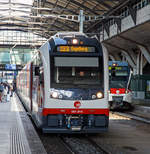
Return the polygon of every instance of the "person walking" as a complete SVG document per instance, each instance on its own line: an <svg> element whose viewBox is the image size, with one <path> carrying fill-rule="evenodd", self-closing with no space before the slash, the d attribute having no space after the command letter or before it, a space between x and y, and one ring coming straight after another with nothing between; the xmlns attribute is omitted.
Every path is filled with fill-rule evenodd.
<svg viewBox="0 0 150 154"><path fill-rule="evenodd" d="M1 82L0 85L0 102L2 102L2 99L4 87L3 86Z"/></svg>

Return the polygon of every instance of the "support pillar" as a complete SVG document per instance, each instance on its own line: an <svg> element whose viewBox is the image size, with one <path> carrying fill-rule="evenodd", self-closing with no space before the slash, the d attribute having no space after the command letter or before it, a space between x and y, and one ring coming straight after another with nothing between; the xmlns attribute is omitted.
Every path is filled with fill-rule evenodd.
<svg viewBox="0 0 150 154"><path fill-rule="evenodd" d="M122 51L122 55L126 57L126 59L131 67L134 69L132 70L136 69L136 66L131 58L128 53L122 50L121 53Z"/></svg>
<svg viewBox="0 0 150 154"><path fill-rule="evenodd" d="M136 74L140 74L140 51L137 56L136 69Z"/></svg>
<svg viewBox="0 0 150 154"><path fill-rule="evenodd" d="M144 47L140 45L138 45L139 48L142 53L150 65L150 53L147 51L149 50Z"/></svg>
<svg viewBox="0 0 150 154"><path fill-rule="evenodd" d="M83 24L84 20L83 10L80 10L80 12L79 19L80 17L79 24L79 32L82 32L83 34L83 30L84 22Z"/></svg>
<svg viewBox="0 0 150 154"><path fill-rule="evenodd" d="M141 52L140 57L140 75L144 74L143 73L143 54Z"/></svg>
<svg viewBox="0 0 150 154"><path fill-rule="evenodd" d="M108 81L109 77L109 70L108 69L104 69L104 74L105 78L104 79L104 84L105 82L104 86L106 90L105 93L106 97L108 97L109 83L109 79ZM104 44L102 42L102 46L104 58L104 63L108 65L108 51Z"/></svg>

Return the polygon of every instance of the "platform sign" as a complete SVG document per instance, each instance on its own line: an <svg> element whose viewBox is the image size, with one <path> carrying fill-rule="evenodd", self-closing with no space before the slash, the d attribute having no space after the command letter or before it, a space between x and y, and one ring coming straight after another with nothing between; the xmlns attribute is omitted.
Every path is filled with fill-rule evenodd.
<svg viewBox="0 0 150 154"><path fill-rule="evenodd" d="M6 64L5 66L5 70L16 70L16 64Z"/></svg>

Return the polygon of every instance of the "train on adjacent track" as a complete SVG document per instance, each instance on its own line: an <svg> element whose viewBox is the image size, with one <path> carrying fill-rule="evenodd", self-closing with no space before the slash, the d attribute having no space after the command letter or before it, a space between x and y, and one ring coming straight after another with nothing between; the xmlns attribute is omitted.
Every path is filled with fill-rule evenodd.
<svg viewBox="0 0 150 154"><path fill-rule="evenodd" d="M108 74L108 56L107 51L99 42L96 38L92 38L88 37L84 34L79 32L61 32L63 33L58 33L53 36L45 43L40 47L37 53L33 58L19 73L17 77L17 92L20 98L30 114L35 123L37 127L41 128L44 133L97 133L107 131L108 127L109 119L108 90L109 79Z"/></svg>
<svg viewBox="0 0 150 154"><path fill-rule="evenodd" d="M132 92L129 87L130 87L131 75L131 70L127 62L121 61L109 61L109 102L110 110L128 110L132 109L132 104L131 106L132 98Z"/></svg>

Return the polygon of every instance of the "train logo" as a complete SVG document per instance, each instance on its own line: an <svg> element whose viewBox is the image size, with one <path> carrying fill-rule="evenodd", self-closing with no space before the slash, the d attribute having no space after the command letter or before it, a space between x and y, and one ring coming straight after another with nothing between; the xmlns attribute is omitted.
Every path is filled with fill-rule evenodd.
<svg viewBox="0 0 150 154"><path fill-rule="evenodd" d="M81 105L82 104L78 101L76 101L75 103L74 101L74 106L75 108L79 108Z"/></svg>
<svg viewBox="0 0 150 154"><path fill-rule="evenodd" d="M119 94L121 92L118 90L116 90L116 93Z"/></svg>

